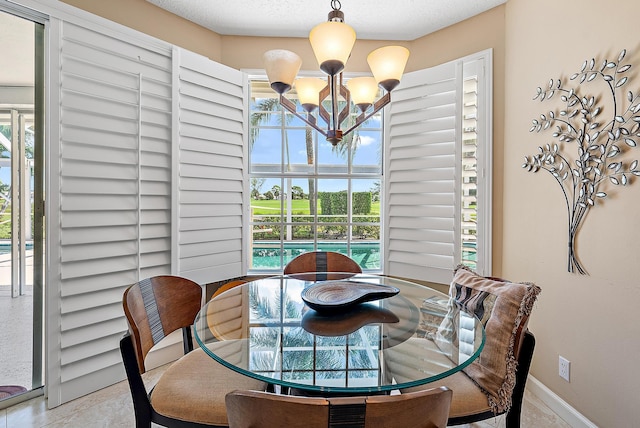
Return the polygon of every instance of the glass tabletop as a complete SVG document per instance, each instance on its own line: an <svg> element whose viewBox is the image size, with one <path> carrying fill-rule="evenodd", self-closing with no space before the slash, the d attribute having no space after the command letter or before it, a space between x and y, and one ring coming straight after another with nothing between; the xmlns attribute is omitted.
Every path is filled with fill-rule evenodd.
<svg viewBox="0 0 640 428"><path fill-rule="evenodd" d="M425 286L389 277L367 274L314 273L271 277L242 284L213 297L200 311L194 322L195 339L208 355L229 368L243 374L272 384L314 392L344 394L374 393L430 383L459 371L477 358L484 344L484 329L477 317L462 310L445 294ZM379 298L376 286L392 297ZM303 299L313 299L315 309L311 309ZM388 293L388 286L397 289L397 293Z"/></svg>

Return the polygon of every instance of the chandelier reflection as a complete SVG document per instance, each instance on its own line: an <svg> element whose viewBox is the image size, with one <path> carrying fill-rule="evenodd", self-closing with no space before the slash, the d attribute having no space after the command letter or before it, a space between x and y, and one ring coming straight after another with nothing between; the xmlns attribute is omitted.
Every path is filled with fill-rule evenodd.
<svg viewBox="0 0 640 428"><path fill-rule="evenodd" d="M340 10L341 6L339 0L332 0L331 4L332 10L328 15L328 21L315 26L310 32L309 39L320 68L327 76L326 81L318 78L296 78L302 61L298 55L288 50L269 50L264 55L264 61L271 88L279 95L279 100L282 107L299 118L322 134L335 147L343 138L391 102L390 93L399 83L409 56L409 50L401 46L387 46L374 50L368 55L367 60L373 76L350 78L344 86L342 73L356 40L356 34L352 27L344 23L344 14ZM361 111L353 125L343 131L340 126L350 114L351 102ZM303 111L298 113L295 103L284 96L294 85ZM322 128L317 122L314 112L317 108L319 117L326 123L326 128ZM385 90L383 96L376 100L379 86Z"/></svg>

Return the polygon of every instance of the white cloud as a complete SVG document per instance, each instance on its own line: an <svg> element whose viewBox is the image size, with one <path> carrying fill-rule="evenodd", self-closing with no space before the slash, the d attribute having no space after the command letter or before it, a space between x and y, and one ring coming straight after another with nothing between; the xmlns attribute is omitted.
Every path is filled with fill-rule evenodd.
<svg viewBox="0 0 640 428"><path fill-rule="evenodd" d="M380 125L381 123L381 115L379 114L377 114L366 120L372 122L372 125L369 125L373 127L374 124Z"/></svg>
<svg viewBox="0 0 640 428"><path fill-rule="evenodd" d="M359 145L361 147L367 146L376 143L377 139L373 137L366 135L359 135L360 142ZM327 148L331 149L332 147L331 143L324 139L322 139L319 143L321 147ZM306 151L302 152L300 153L303 153L306 157Z"/></svg>
<svg viewBox="0 0 640 428"><path fill-rule="evenodd" d="M362 135L364 136L359 136L360 140L360 146L367 146L372 144L375 143L376 139L370 136Z"/></svg>

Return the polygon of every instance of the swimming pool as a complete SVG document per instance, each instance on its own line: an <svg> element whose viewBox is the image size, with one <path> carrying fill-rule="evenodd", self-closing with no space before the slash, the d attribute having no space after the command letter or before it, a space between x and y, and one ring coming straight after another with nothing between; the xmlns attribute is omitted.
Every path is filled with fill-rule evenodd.
<svg viewBox="0 0 640 428"><path fill-rule="evenodd" d="M263 241L254 243L251 269L260 270L270 270L283 268L280 258L281 251L279 246L279 242L274 241L272 242ZM380 256L380 242L359 242L351 244L351 258L355 260L360 265L363 270L368 269L381 269ZM312 242L285 242L284 246L283 263L286 264L295 257L305 252L315 250ZM463 244L462 262L475 270L477 261L476 248L476 244L472 242L467 242ZM318 243L318 250L325 251L333 251L347 254L347 247L346 243Z"/></svg>
<svg viewBox="0 0 640 428"><path fill-rule="evenodd" d="M0 243L0 255L10 254L11 252L12 246L10 243L6 243L2 242L4 243ZM28 242L25 247L26 247L26 250L30 250L33 248L33 244L30 242Z"/></svg>
<svg viewBox="0 0 640 428"><path fill-rule="evenodd" d="M261 270L276 269L281 269L281 250L278 242L258 242L254 243L252 257L252 264L251 269ZM380 242L359 242L351 244L351 258L355 260L363 269L380 269ZM312 242L284 242L283 262L285 265L291 260L302 253L315 250ZM325 251L333 251L347 254L347 243L318 243L318 250Z"/></svg>

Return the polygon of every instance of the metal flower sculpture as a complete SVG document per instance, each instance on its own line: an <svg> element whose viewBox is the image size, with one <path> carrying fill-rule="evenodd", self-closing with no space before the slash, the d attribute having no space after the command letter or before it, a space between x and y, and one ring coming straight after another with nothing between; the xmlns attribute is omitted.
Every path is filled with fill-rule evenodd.
<svg viewBox="0 0 640 428"><path fill-rule="evenodd" d="M584 62L580 71L572 75L569 80L574 82L575 88L567 88L562 80L550 80L547 88L538 87L534 98L543 101L558 97L564 106L558 111L550 111L534 120L530 132L553 130L552 136L559 142L538 147L538 153L526 157L522 167L533 173L543 170L551 174L560 186L565 198L568 217L568 272L587 273L577 258L575 244L576 236L590 209L607 196L607 186L625 186L630 184L633 176L640 176L637 160L624 160L625 153L638 145L640 137L640 95L628 91L626 95L626 109L622 107L623 88L628 82L631 65L621 65L627 50L622 50L616 61L604 60L600 62L593 59ZM590 83L601 79L605 84L611 97L612 116L606 119L599 117L603 111L601 100L593 96L579 94L580 85ZM577 157L573 160L563 152L564 147L576 143Z"/></svg>

